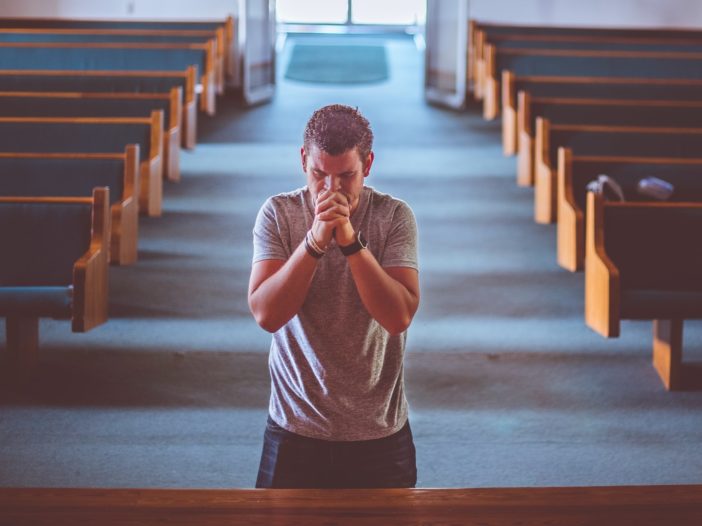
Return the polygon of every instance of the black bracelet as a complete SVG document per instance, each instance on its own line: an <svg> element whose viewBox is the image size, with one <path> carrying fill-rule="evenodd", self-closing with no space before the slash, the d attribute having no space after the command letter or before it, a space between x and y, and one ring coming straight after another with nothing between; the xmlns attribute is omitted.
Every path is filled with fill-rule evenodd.
<svg viewBox="0 0 702 526"><path fill-rule="evenodd" d="M318 252L311 247L306 237L304 241L305 248L309 255L315 258L316 259L320 259L324 254Z"/></svg>

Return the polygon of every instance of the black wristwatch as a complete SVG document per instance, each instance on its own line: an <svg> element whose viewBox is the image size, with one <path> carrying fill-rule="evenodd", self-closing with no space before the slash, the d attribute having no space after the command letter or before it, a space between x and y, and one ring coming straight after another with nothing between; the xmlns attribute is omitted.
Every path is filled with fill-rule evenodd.
<svg viewBox="0 0 702 526"><path fill-rule="evenodd" d="M361 231L358 231L356 235L355 241L349 245L343 246L339 246L341 251L344 256L350 256L367 247L367 242L363 235Z"/></svg>

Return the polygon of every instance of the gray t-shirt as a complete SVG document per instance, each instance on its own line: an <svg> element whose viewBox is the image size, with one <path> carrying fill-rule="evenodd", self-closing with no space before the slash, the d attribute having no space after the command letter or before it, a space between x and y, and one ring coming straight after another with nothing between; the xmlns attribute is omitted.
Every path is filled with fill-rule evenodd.
<svg viewBox="0 0 702 526"><path fill-rule="evenodd" d="M370 316L361 301L346 259L333 242L319 261L307 296L299 313L273 335L269 359L272 388L269 410L272 420L287 430L308 437L340 441L370 440L388 436L402 428L407 418L407 405L403 384L403 361L406 333L392 336ZM362 190L359 206L350 219L355 231L362 231L368 242L368 248L383 267L407 267L417 269L417 230L414 215L405 202L366 186ZM270 197L259 211L254 229L254 262L271 259L287 260L303 240L314 219L311 195L307 187Z"/></svg>

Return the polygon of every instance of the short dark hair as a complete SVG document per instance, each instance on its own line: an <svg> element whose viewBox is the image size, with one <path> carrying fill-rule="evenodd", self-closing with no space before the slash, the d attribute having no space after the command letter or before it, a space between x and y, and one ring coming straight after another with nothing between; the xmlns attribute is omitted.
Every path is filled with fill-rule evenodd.
<svg viewBox="0 0 702 526"><path fill-rule="evenodd" d="M356 108L339 104L333 104L321 108L315 111L307 123L304 134L304 147L307 152L313 145L330 155L340 155L355 147L361 160L364 165L372 149L373 135L369 122Z"/></svg>

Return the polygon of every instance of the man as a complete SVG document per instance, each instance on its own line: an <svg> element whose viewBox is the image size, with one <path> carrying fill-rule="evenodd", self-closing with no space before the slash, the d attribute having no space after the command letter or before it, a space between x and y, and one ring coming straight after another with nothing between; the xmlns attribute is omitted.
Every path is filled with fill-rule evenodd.
<svg viewBox="0 0 702 526"><path fill-rule="evenodd" d="M273 334L269 360L272 389L257 488L412 487L416 484L415 450L407 416L407 405L403 385L403 356L407 329L418 307L419 295L415 218L408 204L364 185L374 160L372 149L373 135L368 122L355 108L334 104L317 110L307 123L301 155L307 186L269 198L259 211L254 229L254 256L248 296L250 309L260 326Z"/></svg>

